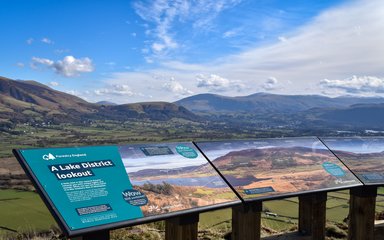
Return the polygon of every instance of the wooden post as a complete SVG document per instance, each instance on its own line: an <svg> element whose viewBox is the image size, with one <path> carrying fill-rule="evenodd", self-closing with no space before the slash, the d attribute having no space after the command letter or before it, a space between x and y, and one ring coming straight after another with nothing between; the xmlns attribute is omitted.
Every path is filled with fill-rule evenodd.
<svg viewBox="0 0 384 240"><path fill-rule="evenodd" d="M326 212L326 208L327 192L322 192L320 193L316 193L308 195L299 196L299 232L304 235L311 235L313 240L321 240L325 239L325 234Z"/></svg>
<svg viewBox="0 0 384 240"><path fill-rule="evenodd" d="M349 223L348 240L374 240L374 230L375 210L377 191L377 186L364 186L362 187L354 188L350 190L350 204Z"/></svg>
<svg viewBox="0 0 384 240"><path fill-rule="evenodd" d="M107 231L98 231L86 234L79 237L73 238L70 239L73 240L109 240L110 238L110 233L107 229Z"/></svg>
<svg viewBox="0 0 384 240"><path fill-rule="evenodd" d="M184 215L170 219L166 220L165 225L165 239L168 240L197 240L198 236L198 229L199 215L198 213L196 214L190 214Z"/></svg>
<svg viewBox="0 0 384 240"><path fill-rule="evenodd" d="M236 206L232 208L232 240L259 240L261 232L261 220L262 202L247 203L243 205Z"/></svg>

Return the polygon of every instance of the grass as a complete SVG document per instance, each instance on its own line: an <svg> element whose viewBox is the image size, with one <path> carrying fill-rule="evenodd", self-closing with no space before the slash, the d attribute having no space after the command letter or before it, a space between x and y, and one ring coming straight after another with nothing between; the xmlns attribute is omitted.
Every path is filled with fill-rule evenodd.
<svg viewBox="0 0 384 240"><path fill-rule="evenodd" d="M210 195L214 193L214 191L206 189L198 188L194 193L194 194L205 195Z"/></svg>
<svg viewBox="0 0 384 240"><path fill-rule="evenodd" d="M0 211L1 215L0 220L0 227L5 228L19 232L30 232L46 230L51 228L56 223L40 198L37 193L31 192L12 190L0 190Z"/></svg>
<svg viewBox="0 0 384 240"><path fill-rule="evenodd" d="M20 232L36 232L49 229L55 225L54 221L38 195L33 192L29 192L13 190L0 190L0 226ZM287 231L297 225L298 211L298 198L289 198L282 200L267 201L263 202L263 209L277 214L277 217L269 216L262 213L262 226L281 232ZM208 212L200 214L199 230L225 234L231 230L231 208ZM331 222L342 222L349 212L348 204L349 196L348 191L342 191L340 192L332 192L328 193L327 210L327 220ZM0 238L13 232L4 229L0 231ZM377 200L380 201L384 200L384 196L378 196Z"/></svg>
<svg viewBox="0 0 384 240"><path fill-rule="evenodd" d="M95 122L91 125L85 126L75 126L68 124L63 124L54 126L34 127L29 125L19 124L13 131L0 133L0 158L12 156L11 148L48 147L83 145L124 144L128 143L166 141L179 141L242 138L252 138L264 133L245 130L241 133L235 131L223 134L213 129L206 129L198 123L188 122L176 119L168 122L140 121L129 121L122 123L118 123L111 121ZM54 220L36 193L11 190L0 190L0 226L22 232L29 232L46 230L55 225ZM262 215L262 224L266 227L279 231L285 231L297 224L298 210L298 198L293 198L281 200L264 202L263 207L271 212L278 214L278 217ZM349 190L328 193L327 210L327 220L334 222L341 222L348 214ZM231 221L231 208L216 211L203 213L200 216L199 229L215 229L224 233L230 231ZM384 188L378 188L378 194L376 211L384 211ZM222 193L217 195L218 198L229 198L232 193ZM9 231L0 229L0 239ZM203 190L197 190L197 194L209 194ZM275 133L281 135L281 131Z"/></svg>

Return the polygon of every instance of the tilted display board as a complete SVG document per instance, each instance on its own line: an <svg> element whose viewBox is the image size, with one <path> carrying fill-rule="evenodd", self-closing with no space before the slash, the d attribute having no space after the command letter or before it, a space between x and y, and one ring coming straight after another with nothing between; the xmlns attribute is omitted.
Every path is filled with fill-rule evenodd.
<svg viewBox="0 0 384 240"><path fill-rule="evenodd" d="M278 198L319 191L326 191L349 188L362 185L356 177L323 145L321 141L315 137L308 137L304 138L264 139L257 140L235 141L205 142L199 142L195 143L222 175L237 192L243 201L249 201Z"/></svg>
<svg viewBox="0 0 384 240"><path fill-rule="evenodd" d="M188 143L166 143L114 146L31 149L14 150L14 153L39 192L64 232L69 236L79 235L98 230L104 230L163 219L186 213L199 212L229 206L240 202L236 195L194 145Z"/></svg>
<svg viewBox="0 0 384 240"><path fill-rule="evenodd" d="M366 138L356 137L350 138L320 138L335 154L340 160L344 162L349 169L366 185L384 185L384 138L376 137L368 137Z"/></svg>

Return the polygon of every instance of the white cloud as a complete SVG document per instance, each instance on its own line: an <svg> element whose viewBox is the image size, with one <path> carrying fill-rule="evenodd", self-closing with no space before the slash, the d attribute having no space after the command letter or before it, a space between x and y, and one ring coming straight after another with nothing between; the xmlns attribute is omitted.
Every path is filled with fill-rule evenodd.
<svg viewBox="0 0 384 240"><path fill-rule="evenodd" d="M111 61L109 62L104 63L109 66L111 66L111 67L116 65L116 62Z"/></svg>
<svg viewBox="0 0 384 240"><path fill-rule="evenodd" d="M55 54L59 54L68 53L71 51L68 49L55 49L54 52Z"/></svg>
<svg viewBox="0 0 384 240"><path fill-rule="evenodd" d="M197 83L197 87L201 88L205 88L210 91L225 92L223 91L235 90L240 91L246 87L243 84L238 81L231 81L218 75L214 74L206 75L202 74L198 74L196 77Z"/></svg>
<svg viewBox="0 0 384 240"><path fill-rule="evenodd" d="M54 42L50 39L45 37L41 39L41 43L42 42L46 44L54 44Z"/></svg>
<svg viewBox="0 0 384 240"><path fill-rule="evenodd" d="M61 85L57 82L52 81L52 82L49 83L50 86L55 87Z"/></svg>
<svg viewBox="0 0 384 240"><path fill-rule="evenodd" d="M174 101L179 99L179 95L170 91L165 93L164 88L171 77L177 79L181 86L196 94L208 92L223 93L227 95L248 95L264 89L262 87L273 88L274 93L287 94L318 94L341 95L355 91L358 95L368 95L372 93L384 96L384 91L379 83L375 85L373 80L363 81L361 76L383 79L384 59L384 15L384 2L380 0L373 0L367 1L357 0L326 10L293 32L280 32L281 40L274 34L273 42L266 45L248 46L246 50L206 63L174 61L165 60L151 69L139 72L133 70L113 74L105 80L105 84L125 84L131 87L133 92L140 92L145 94L133 96L129 99L116 96L113 102L146 101L152 96L154 101ZM359 76L353 85L346 80L352 75ZM182 13L177 13L179 17L173 19L188 19L188 14L182 18ZM154 56L146 56L149 61L153 62ZM152 49L148 49L143 54L151 54ZM153 41L148 43L146 49L152 45ZM162 78L152 77L161 74ZM277 80L269 79L272 75Z"/></svg>
<svg viewBox="0 0 384 240"><path fill-rule="evenodd" d="M277 79L274 77L269 77L264 83L262 86L263 89L268 91L270 90L274 90L278 88L279 88Z"/></svg>
<svg viewBox="0 0 384 240"><path fill-rule="evenodd" d="M248 86L261 86L257 79L266 79L271 75L277 78L284 88L280 88L278 93L289 94L319 94L321 90L318 84L321 79L343 79L354 74L360 76L382 76L384 67L384 33L381 29L384 29L384 2L379 0L365 1L357 0L328 10L315 17L312 21L290 33L285 33L284 37L289 41L282 41L250 49L234 55L219 59L211 64L203 66L201 68L224 75L229 79L240 79ZM253 87L253 91L258 90Z"/></svg>
<svg viewBox="0 0 384 240"><path fill-rule="evenodd" d="M33 43L34 39L32 38L30 38L26 40L26 42L29 46L30 45Z"/></svg>
<svg viewBox="0 0 384 240"><path fill-rule="evenodd" d="M95 94L100 96L109 95L130 96L128 97L136 95L135 94L128 85L122 84L114 84L104 88L98 89L94 91Z"/></svg>
<svg viewBox="0 0 384 240"><path fill-rule="evenodd" d="M279 41L284 42L288 41L288 39L287 38L283 36L279 36L278 39Z"/></svg>
<svg viewBox="0 0 384 240"><path fill-rule="evenodd" d="M163 88L166 90L181 96L189 95L193 94L193 92L184 87L181 83L177 81L172 77L169 81L163 84Z"/></svg>
<svg viewBox="0 0 384 240"><path fill-rule="evenodd" d="M71 56L67 56L60 60L56 61L56 62L52 60L44 58L33 57L32 60L32 67L35 68L39 65L43 65L47 66L52 69L54 69L57 73L66 77L72 77L79 76L81 73L92 72L94 71L94 67L91 59L87 57L83 58L76 59L75 57Z"/></svg>
<svg viewBox="0 0 384 240"><path fill-rule="evenodd" d="M20 68L24 68L25 64L21 62L16 63L16 67L17 66Z"/></svg>
<svg viewBox="0 0 384 240"><path fill-rule="evenodd" d="M49 59L44 58L32 57L32 61L30 66L31 66L32 69L37 69L39 65L45 65L50 67L53 66L54 63L55 62Z"/></svg>
<svg viewBox="0 0 384 240"><path fill-rule="evenodd" d="M350 94L361 94L372 93L370 94L384 93L384 78L380 78L372 76L353 76L348 78L340 80L333 80L325 79L320 82L320 86L328 91L330 90L334 90L339 91Z"/></svg>
<svg viewBox="0 0 384 240"><path fill-rule="evenodd" d="M232 30L231 30L224 32L223 37L224 38L230 38L235 37L238 33L238 29L234 29Z"/></svg>

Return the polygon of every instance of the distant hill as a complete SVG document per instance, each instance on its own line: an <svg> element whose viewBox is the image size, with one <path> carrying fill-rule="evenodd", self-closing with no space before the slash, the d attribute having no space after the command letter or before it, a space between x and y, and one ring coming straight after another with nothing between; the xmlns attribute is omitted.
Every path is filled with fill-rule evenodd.
<svg viewBox="0 0 384 240"><path fill-rule="evenodd" d="M98 105L110 105L114 106L115 105L119 105L113 102L107 101L100 101L95 103Z"/></svg>
<svg viewBox="0 0 384 240"><path fill-rule="evenodd" d="M380 103L378 104L357 104L353 105L343 108L316 108L308 110L298 114L298 117L302 117L302 119L311 119L323 121L323 122L336 127L349 125L351 128L356 127L364 127L370 129L384 128L384 103Z"/></svg>
<svg viewBox="0 0 384 240"><path fill-rule="evenodd" d="M25 123L53 123L55 124L64 122L77 124L99 119L104 120L114 120L125 121L129 119L145 119L165 121L174 118L179 118L196 121L200 118L183 107L172 103L162 102L155 102L128 104L121 105L105 104L98 104L90 103L78 97L62 92L53 89L40 83L33 81L26 81L16 80L0 77L0 123L14 123L18 122Z"/></svg>
<svg viewBox="0 0 384 240"><path fill-rule="evenodd" d="M384 129L384 98L370 98L344 97L332 98L314 95L282 95L262 93L258 93L247 96L235 97L230 97L212 94L201 94L182 99L174 103L164 102L148 102L118 105L108 102L90 103L78 97L55 90L38 82L17 80L0 77L0 127L11 127L16 123L40 123L51 124L68 123L79 124L88 123L97 120L109 120L126 121L130 119L165 121L175 118L198 122L208 123L219 131L226 131L222 129L222 123L234 129L248 127L252 129L269 129L273 128L286 129L363 129L377 130Z"/></svg>
<svg viewBox="0 0 384 240"><path fill-rule="evenodd" d="M384 98L367 98L345 97L331 98L323 96L313 95L282 95L263 93L258 93L247 96L230 97L212 94L201 94L185 98L180 100L175 103L186 108L195 113L225 114L232 113L256 113L260 114L267 113L294 113L311 109L312 108L343 108L351 106L349 105L360 104L384 103Z"/></svg>

